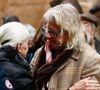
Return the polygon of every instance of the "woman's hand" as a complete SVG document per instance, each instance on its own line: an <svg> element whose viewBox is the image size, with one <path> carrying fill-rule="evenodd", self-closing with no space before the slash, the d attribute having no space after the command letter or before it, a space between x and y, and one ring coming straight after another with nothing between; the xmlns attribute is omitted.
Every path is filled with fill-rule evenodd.
<svg viewBox="0 0 100 90"><path fill-rule="evenodd" d="M88 78L83 79L74 84L70 89L71 90L100 90L100 83L99 85L98 81L94 80L91 80L89 76Z"/></svg>

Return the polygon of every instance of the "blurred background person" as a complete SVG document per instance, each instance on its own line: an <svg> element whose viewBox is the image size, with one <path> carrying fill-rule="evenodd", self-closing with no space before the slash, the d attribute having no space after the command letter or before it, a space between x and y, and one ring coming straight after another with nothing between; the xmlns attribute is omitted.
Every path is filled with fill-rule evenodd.
<svg viewBox="0 0 100 90"><path fill-rule="evenodd" d="M83 24L85 27L85 32L86 42L94 48L95 48L95 43L94 39L96 30L98 23L98 19L93 15L89 13L83 13L85 14L81 14L81 20Z"/></svg>
<svg viewBox="0 0 100 90"><path fill-rule="evenodd" d="M81 15L83 12L81 5L80 5L78 0L50 0L50 6L53 7L60 4L69 3L73 5L78 11Z"/></svg>
<svg viewBox="0 0 100 90"><path fill-rule="evenodd" d="M95 38L95 47L98 53L100 54L100 1L99 0L95 0L90 10L90 13L96 16L97 17L99 22L98 23L98 27L96 29L95 36L94 40Z"/></svg>
<svg viewBox="0 0 100 90"><path fill-rule="evenodd" d="M11 15L12 16L8 15L7 16L3 16L2 19L2 24L5 24L9 22L20 22L19 18L17 16Z"/></svg>

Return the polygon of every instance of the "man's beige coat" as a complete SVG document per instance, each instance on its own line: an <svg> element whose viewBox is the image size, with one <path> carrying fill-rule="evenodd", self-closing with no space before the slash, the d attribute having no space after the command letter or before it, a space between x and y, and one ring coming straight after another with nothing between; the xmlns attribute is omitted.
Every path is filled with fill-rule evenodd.
<svg viewBox="0 0 100 90"><path fill-rule="evenodd" d="M49 86L48 90L65 90L72 86L72 84L73 86L75 82L79 81L79 80L87 77L91 77L91 79L95 79L99 81L100 84L100 55L97 53L96 52L93 48L86 44L84 44L81 51L78 52L78 51L73 54L64 64L60 66L56 72L54 73L50 79L50 81L48 83L48 88ZM34 67L31 69L34 69L36 61L37 63L38 61L38 59L42 57L39 57L40 53L43 53L41 52L42 48L39 49L38 49L31 63L31 65Z"/></svg>

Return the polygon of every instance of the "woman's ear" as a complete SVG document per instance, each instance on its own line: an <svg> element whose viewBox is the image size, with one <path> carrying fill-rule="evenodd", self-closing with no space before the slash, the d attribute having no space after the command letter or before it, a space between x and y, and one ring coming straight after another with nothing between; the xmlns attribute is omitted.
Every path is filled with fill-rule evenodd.
<svg viewBox="0 0 100 90"><path fill-rule="evenodd" d="M19 42L16 46L17 51L20 53L21 53L22 49L22 44L20 43Z"/></svg>
<svg viewBox="0 0 100 90"><path fill-rule="evenodd" d="M24 57L26 57L28 50L28 41L26 41L22 43L18 43L16 47L17 52L23 56Z"/></svg>

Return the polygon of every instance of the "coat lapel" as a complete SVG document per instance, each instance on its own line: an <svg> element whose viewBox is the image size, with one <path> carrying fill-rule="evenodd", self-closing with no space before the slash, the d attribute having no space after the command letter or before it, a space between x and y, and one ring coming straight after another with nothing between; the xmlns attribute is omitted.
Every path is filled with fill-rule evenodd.
<svg viewBox="0 0 100 90"><path fill-rule="evenodd" d="M75 50L71 57L67 60L66 60L64 64L59 67L55 73L59 72L60 71L65 67L70 64L72 60L78 61L79 60L80 52L81 51L77 51Z"/></svg>

